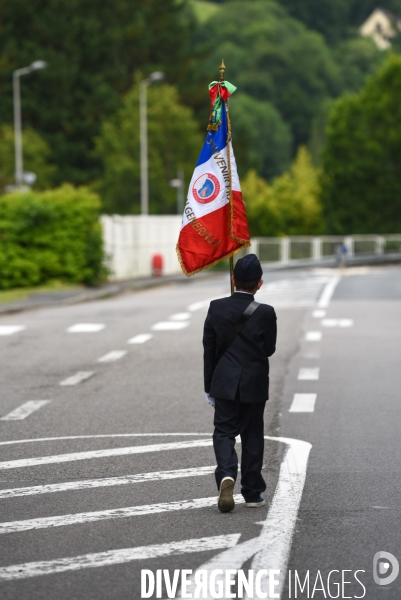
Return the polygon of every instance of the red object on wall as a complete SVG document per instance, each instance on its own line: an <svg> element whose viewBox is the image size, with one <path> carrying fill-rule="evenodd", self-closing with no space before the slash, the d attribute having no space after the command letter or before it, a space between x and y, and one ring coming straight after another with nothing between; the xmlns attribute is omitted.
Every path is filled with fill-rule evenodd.
<svg viewBox="0 0 401 600"><path fill-rule="evenodd" d="M155 277L159 277L163 275L163 255L161 254L154 254L152 258L152 275Z"/></svg>

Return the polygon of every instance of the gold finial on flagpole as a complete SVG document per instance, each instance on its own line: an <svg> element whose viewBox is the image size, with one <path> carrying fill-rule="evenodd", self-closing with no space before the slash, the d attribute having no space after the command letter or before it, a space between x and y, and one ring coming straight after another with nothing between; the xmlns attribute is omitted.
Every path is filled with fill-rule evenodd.
<svg viewBox="0 0 401 600"><path fill-rule="evenodd" d="M226 67L224 63L224 59L222 59L219 69L220 69L220 81L223 81L224 79L225 71Z"/></svg>

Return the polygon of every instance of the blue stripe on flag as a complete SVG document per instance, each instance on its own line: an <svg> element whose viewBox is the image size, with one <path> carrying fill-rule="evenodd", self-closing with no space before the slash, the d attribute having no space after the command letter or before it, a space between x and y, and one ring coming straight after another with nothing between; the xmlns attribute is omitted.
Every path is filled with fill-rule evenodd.
<svg viewBox="0 0 401 600"><path fill-rule="evenodd" d="M228 130L228 124L226 111L223 105L222 114L222 121L218 131L208 131L206 137L205 142L197 162L196 167L206 162L210 159L213 154L224 149L227 144Z"/></svg>

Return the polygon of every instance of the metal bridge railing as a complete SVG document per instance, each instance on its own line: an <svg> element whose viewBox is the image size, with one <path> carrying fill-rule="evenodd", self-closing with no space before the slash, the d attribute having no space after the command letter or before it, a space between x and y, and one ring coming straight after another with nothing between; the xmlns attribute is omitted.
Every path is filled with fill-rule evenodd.
<svg viewBox="0 0 401 600"><path fill-rule="evenodd" d="M401 234L371 235L365 234L363 235L337 236L293 236L277 238L259 237L251 239L252 245L249 251L255 253L263 263L275 263L286 264L296 261L308 260L313 261L320 261L324 259L336 259L340 261L342 257L352 258L357 256L401 253Z"/></svg>

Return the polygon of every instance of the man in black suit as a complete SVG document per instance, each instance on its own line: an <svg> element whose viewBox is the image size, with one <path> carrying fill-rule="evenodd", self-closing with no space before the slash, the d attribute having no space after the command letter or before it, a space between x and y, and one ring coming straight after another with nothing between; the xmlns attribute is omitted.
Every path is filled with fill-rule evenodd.
<svg viewBox="0 0 401 600"><path fill-rule="evenodd" d="M215 474L219 494L218 507L223 513L234 509L233 491L238 469L238 459L234 448L236 435L240 435L242 446L241 475L241 491L247 507L259 507L265 504L261 494L267 488L261 473L264 450L264 429L263 416L269 388L269 358L275 351L277 331L275 310L270 305L260 304L237 335L221 358L217 360L220 347L224 346L228 336L247 308L254 300L254 295L263 284L262 276L263 272L259 261L253 253L237 261L234 271L234 283L236 291L232 296L212 301L205 321L203 338L204 352L204 378L206 399L215 407L213 443L217 462Z"/></svg>

